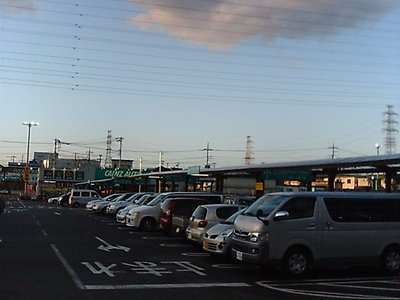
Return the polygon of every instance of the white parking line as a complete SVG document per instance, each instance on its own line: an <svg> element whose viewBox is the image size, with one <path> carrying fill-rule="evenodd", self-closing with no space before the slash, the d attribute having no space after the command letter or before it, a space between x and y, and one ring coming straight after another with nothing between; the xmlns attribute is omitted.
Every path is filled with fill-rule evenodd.
<svg viewBox="0 0 400 300"><path fill-rule="evenodd" d="M195 257L203 257L207 256L207 257L211 255L208 253L202 252L198 252L200 253L182 253L182 256Z"/></svg>
<svg viewBox="0 0 400 300"><path fill-rule="evenodd" d="M172 244L165 244L164 243L160 244L161 247L174 248L190 248L194 247L192 245L182 244L177 244L179 243L174 244L170 243Z"/></svg>
<svg viewBox="0 0 400 300"><path fill-rule="evenodd" d="M139 284L117 285L85 285L85 289L90 290L109 290L132 289L172 289L193 288L201 288L222 287L226 287L230 288L235 287L249 287L251 286L245 283L239 282L237 283L198 283L176 284Z"/></svg>
<svg viewBox="0 0 400 300"><path fill-rule="evenodd" d="M142 239L149 240L166 240L164 239L171 240L180 240L182 239L178 237L162 236L145 236L143 237L142 238Z"/></svg>
<svg viewBox="0 0 400 300"><path fill-rule="evenodd" d="M62 255L55 245L51 244L51 247L55 253L55 254L70 276L73 281L76 285L78 289L82 289L80 290L86 289L86 287L79 278L78 276L73 269Z"/></svg>
<svg viewBox="0 0 400 300"><path fill-rule="evenodd" d="M399 283L399 278L393 278L393 280L382 280L382 278L349 278L345 279L308 280L293 282L283 282L273 281L257 282L256 284L273 290L291 294L303 295L308 296L330 298L353 299L364 299L385 300L389 299L394 300L400 300L400 295L400 286L396 287L383 287L374 286L374 284L380 283L394 285ZM392 292L398 292L395 297L387 295L378 295L377 291ZM355 290L361 290L364 292L362 293L348 291L352 289ZM324 291L317 290L313 287L324 287ZM340 288L346 288L346 292L340 292ZM331 291L327 289L331 287Z"/></svg>
<svg viewBox="0 0 400 300"><path fill-rule="evenodd" d="M238 264L216 264L212 265L213 268L226 269L260 269L261 267L256 265L252 265Z"/></svg>

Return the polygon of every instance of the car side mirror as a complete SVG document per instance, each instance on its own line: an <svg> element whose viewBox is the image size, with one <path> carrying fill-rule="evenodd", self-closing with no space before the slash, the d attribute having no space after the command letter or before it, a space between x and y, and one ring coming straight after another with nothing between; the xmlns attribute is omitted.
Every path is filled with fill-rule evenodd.
<svg viewBox="0 0 400 300"><path fill-rule="evenodd" d="M289 216L289 212L285 211L280 211L276 213L274 217L274 220L277 221L283 220L288 218Z"/></svg>
<svg viewBox="0 0 400 300"><path fill-rule="evenodd" d="M264 214L262 209L258 209L260 210L257 210L256 216L258 220L262 221L265 225L268 225L269 224L269 220L267 218Z"/></svg>

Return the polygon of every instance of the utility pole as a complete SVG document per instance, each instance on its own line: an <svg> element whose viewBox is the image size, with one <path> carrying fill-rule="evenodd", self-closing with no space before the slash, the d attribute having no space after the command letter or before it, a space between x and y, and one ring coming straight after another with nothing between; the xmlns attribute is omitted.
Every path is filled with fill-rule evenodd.
<svg viewBox="0 0 400 300"><path fill-rule="evenodd" d="M143 173L142 172L142 169L143 165L142 167L143 162L143 158L141 157L140 156L139 163L139 174ZM142 192L142 184L139 184L139 192Z"/></svg>
<svg viewBox="0 0 400 300"><path fill-rule="evenodd" d="M139 164L139 172L141 175L142 171L143 165L142 167L143 163L143 159L144 158L140 157Z"/></svg>
<svg viewBox="0 0 400 300"><path fill-rule="evenodd" d="M99 166L101 167L102 159L102 154L99 154L99 160L98 158L99 162Z"/></svg>
<svg viewBox="0 0 400 300"><path fill-rule="evenodd" d="M53 156L54 154L53 161L53 166L54 170L56 168L56 164L58 153L59 148L61 141L59 139L55 138L54 141L54 152Z"/></svg>
<svg viewBox="0 0 400 300"><path fill-rule="evenodd" d="M209 143L207 143L207 147L201 150L206 151L206 163L205 168L210 168L210 164L209 162L210 158L211 158L209 154L211 150L212 151L214 150L210 148Z"/></svg>
<svg viewBox="0 0 400 300"><path fill-rule="evenodd" d="M338 148L334 146L336 145L333 143L334 144L330 147L328 148L331 149L332 149L331 159L335 159L335 150Z"/></svg>
<svg viewBox="0 0 400 300"><path fill-rule="evenodd" d="M112 146L112 139L111 130L108 130L107 140L106 155L104 167L107 168L111 168L112 166L112 160L111 156Z"/></svg>
<svg viewBox="0 0 400 300"><path fill-rule="evenodd" d="M77 167L77 154L79 153L74 153L74 164L75 170Z"/></svg>
<svg viewBox="0 0 400 300"><path fill-rule="evenodd" d="M163 159L163 151L160 151L159 154L159 172L162 172L162 166L164 162ZM162 177L160 176L159 180L159 184L158 191L160 194L162 191Z"/></svg>
<svg viewBox="0 0 400 300"><path fill-rule="evenodd" d="M253 141L251 140L251 136L247 136L246 147L245 161L245 165L251 165L254 159L255 158L251 155L253 154L252 149L252 145Z"/></svg>
<svg viewBox="0 0 400 300"><path fill-rule="evenodd" d="M90 165L91 158L91 154L94 152L90 150L92 149L90 147L88 153L87 151L88 155L88 162Z"/></svg>
<svg viewBox="0 0 400 300"><path fill-rule="evenodd" d="M158 160L159 164L159 172L160 172L162 171L162 167L164 162L163 159L163 155L164 155L163 151L160 151L159 154L159 162Z"/></svg>
<svg viewBox="0 0 400 300"><path fill-rule="evenodd" d="M122 152L122 142L124 138L122 137L117 137L116 139L117 143L118 141L120 145L119 148L119 163L118 168L121 168Z"/></svg>

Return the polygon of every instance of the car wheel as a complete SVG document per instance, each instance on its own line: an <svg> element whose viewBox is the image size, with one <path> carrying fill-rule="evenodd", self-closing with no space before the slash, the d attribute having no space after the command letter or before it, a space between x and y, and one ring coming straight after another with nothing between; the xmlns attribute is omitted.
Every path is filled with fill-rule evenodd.
<svg viewBox="0 0 400 300"><path fill-rule="evenodd" d="M74 204L72 205L74 208L78 208L79 207L79 203L78 202L74 202L76 203L72 203Z"/></svg>
<svg viewBox="0 0 400 300"><path fill-rule="evenodd" d="M398 246L393 246L388 248L383 252L383 253L381 257L380 266L382 270L385 274L396 274L400 272L400 247Z"/></svg>
<svg viewBox="0 0 400 300"><path fill-rule="evenodd" d="M143 231L149 232L154 231L156 227L156 223L154 219L152 218L146 218L142 220L140 224L140 229Z"/></svg>
<svg viewBox="0 0 400 300"><path fill-rule="evenodd" d="M289 275L295 277L301 277L308 273L311 266L311 256L307 250L302 248L293 248L288 251L285 255L282 262L282 269Z"/></svg>

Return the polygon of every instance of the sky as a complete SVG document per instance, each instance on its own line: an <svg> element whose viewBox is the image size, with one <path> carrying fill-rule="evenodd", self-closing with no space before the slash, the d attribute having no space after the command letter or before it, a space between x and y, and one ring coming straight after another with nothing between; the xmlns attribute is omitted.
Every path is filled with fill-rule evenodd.
<svg viewBox="0 0 400 300"><path fill-rule="evenodd" d="M62 142L59 152L61 158L87 158L89 151L92 159L105 158L108 130L112 135L112 158L118 158L120 143L115 139L122 137L122 159L133 159L137 168L141 157L144 168L157 166L162 150L164 165L185 167L205 164L208 144L210 166L220 167L244 165L247 148L253 163L295 161L331 158L333 153L335 158L377 154L377 143L381 154L385 153L385 122L387 105L393 105L393 112L400 114L400 0L107 0L0 0L0 164L6 165L8 161L26 161L27 128L22 122L35 121L40 124L31 130L31 159L34 151L53 152L55 138ZM399 116L394 114L394 129L399 129ZM398 153L400 136L395 132Z"/></svg>

